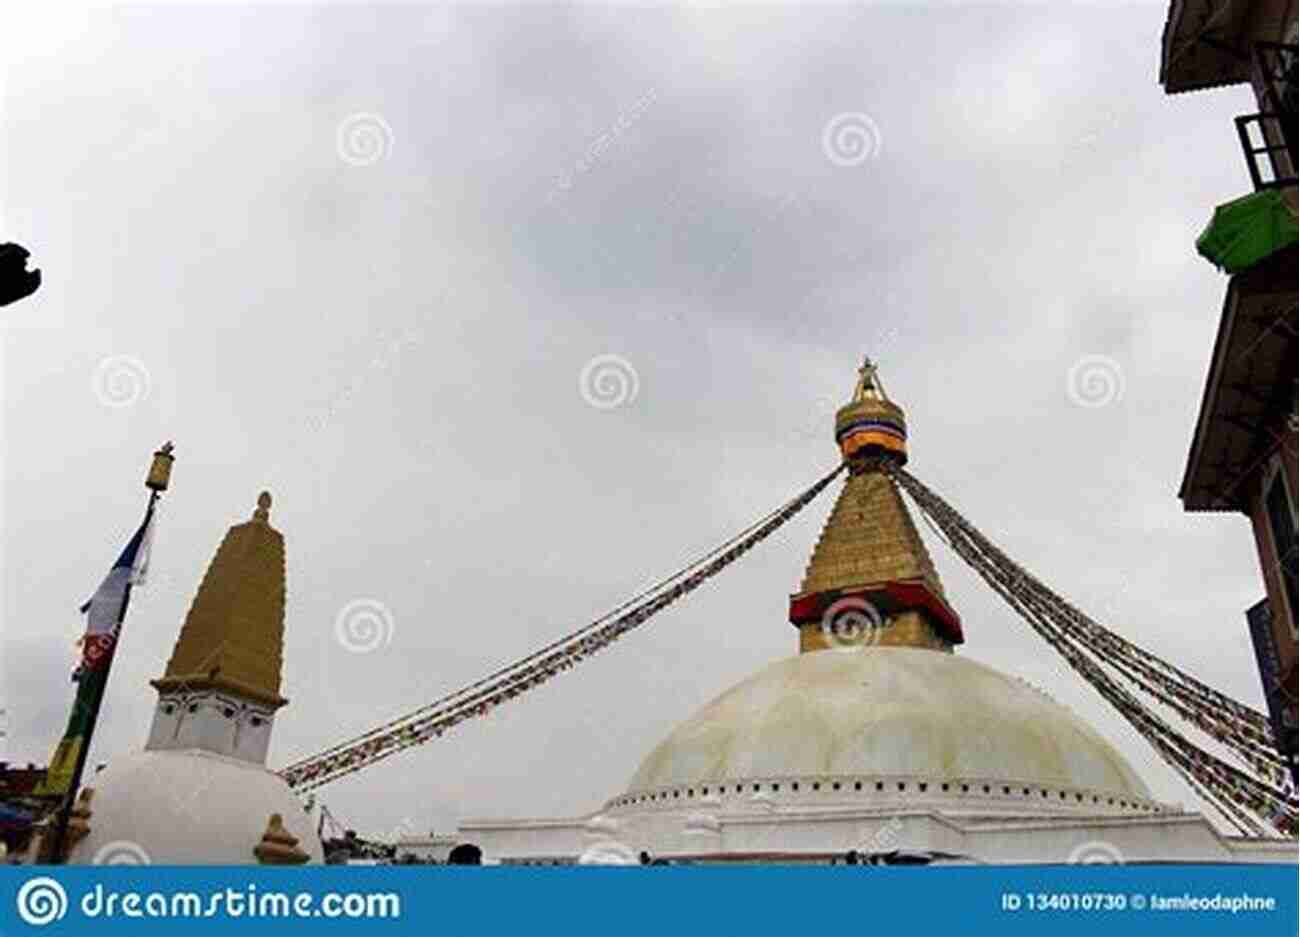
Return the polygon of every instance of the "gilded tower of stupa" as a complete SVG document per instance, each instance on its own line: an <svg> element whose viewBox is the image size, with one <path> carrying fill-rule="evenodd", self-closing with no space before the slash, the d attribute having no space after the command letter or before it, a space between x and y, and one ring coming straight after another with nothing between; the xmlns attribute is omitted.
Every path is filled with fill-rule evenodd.
<svg viewBox="0 0 1300 937"><path fill-rule="evenodd" d="M262 492L252 519L229 529L203 579L180 632L163 676L151 682L164 700L182 693L191 696L201 691L238 700L242 708L256 709L268 723L277 709L289 702L280 695L285 603L285 538L269 524L270 494ZM170 732L150 741L167 748Z"/></svg>
<svg viewBox="0 0 1300 937"><path fill-rule="evenodd" d="M836 413L835 436L850 473L815 548L802 583L790 602L790 621L798 628L801 652L821 650L858 640L875 644L920 647L948 651L963 641L960 619L948 603L934 565L895 484L882 469L882 462L907 463L907 435L904 411L886 395L875 365L869 359L861 366L851 399Z"/></svg>

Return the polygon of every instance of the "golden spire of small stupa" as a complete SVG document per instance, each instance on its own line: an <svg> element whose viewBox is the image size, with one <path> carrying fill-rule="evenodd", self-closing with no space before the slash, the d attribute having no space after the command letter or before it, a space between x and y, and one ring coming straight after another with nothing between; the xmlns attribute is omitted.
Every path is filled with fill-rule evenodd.
<svg viewBox="0 0 1300 937"><path fill-rule="evenodd" d="M909 645L945 650L962 641L959 618L946 602L943 588L928 552L892 479L881 468L882 461L907 462L906 424L903 410L886 395L875 364L868 358L860 369L851 400L836 413L835 438L849 467L849 476L817 543L799 591L791 599L791 622L800 629L800 650L807 651L850 645ZM858 632L865 621L871 633L843 634L835 617L842 612L853 614Z"/></svg>
<svg viewBox="0 0 1300 937"><path fill-rule="evenodd" d="M261 492L252 519L229 529L202 581L177 640L163 677L151 682L161 692L182 688L227 690L276 708L288 702L280 695L285 603L285 552L283 535L269 525L270 493Z"/></svg>

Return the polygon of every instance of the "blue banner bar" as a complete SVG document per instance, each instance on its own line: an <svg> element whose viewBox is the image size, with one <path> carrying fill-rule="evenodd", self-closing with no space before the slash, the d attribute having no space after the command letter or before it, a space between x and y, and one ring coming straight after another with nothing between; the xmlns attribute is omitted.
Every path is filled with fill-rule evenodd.
<svg viewBox="0 0 1300 937"><path fill-rule="evenodd" d="M1177 866L1071 865L1067 866L931 867L836 866L561 868L414 866L271 868L124 866L0 868L0 935L199 935L210 934L455 935L537 935L610 937L614 935L724 935L810 937L817 935L1115 935L1283 935L1293 937L1300 929L1296 906L1300 875L1296 866L1190 865Z"/></svg>

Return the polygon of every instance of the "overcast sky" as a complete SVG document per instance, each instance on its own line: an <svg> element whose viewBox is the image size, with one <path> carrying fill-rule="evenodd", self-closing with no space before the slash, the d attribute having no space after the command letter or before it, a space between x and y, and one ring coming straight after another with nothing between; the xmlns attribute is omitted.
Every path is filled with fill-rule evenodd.
<svg viewBox="0 0 1300 937"><path fill-rule="evenodd" d="M1165 5L894 4L830 7L135 7L38 15L7 55L0 238L27 244L46 278L38 295L0 311L3 372L3 694L12 761L46 761L68 716L78 611L140 519L151 450L174 438L178 460L157 533L152 583L135 596L92 755L104 761L143 745L160 675L201 575L229 525L245 520L265 487L289 551L284 693L269 760L274 768L411 709L577 626L749 524L833 466L832 416L867 351L910 418L912 469L1022 563L1108 625L1251 705L1264 706L1242 611L1264 595L1246 519L1183 513L1177 497L1226 282L1192 247L1213 208L1249 188L1230 118L1253 108L1243 87L1168 98L1156 82ZM584 814L624 788L645 752L707 700L797 646L786 608L833 499L833 491L730 571L581 668L430 745L324 789L331 812L366 833L451 827L462 816ZM941 545L930 543L968 639L960 652L1046 688L1119 746L1161 799L1191 803L1193 797L1126 724ZM392 632L370 653L349 652L335 635L340 612L359 599L383 604ZM627 383L580 384L612 360Z"/></svg>

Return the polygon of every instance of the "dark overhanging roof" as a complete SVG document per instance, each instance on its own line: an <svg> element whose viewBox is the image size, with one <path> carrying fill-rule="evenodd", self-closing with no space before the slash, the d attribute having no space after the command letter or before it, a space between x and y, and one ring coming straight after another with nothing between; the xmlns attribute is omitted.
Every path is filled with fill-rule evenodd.
<svg viewBox="0 0 1300 937"><path fill-rule="evenodd" d="M1250 269L1230 279L1187 466L1179 494L1187 511L1232 511L1245 509L1240 483L1276 445L1272 427L1289 413L1295 401L1297 342L1297 249L1293 244Z"/></svg>
<svg viewBox="0 0 1300 937"><path fill-rule="evenodd" d="M1296 0L1172 0L1162 38L1159 80L1167 93L1172 94L1246 82L1251 76L1251 43L1258 40L1278 42L1292 40L1287 31L1297 18Z"/></svg>

